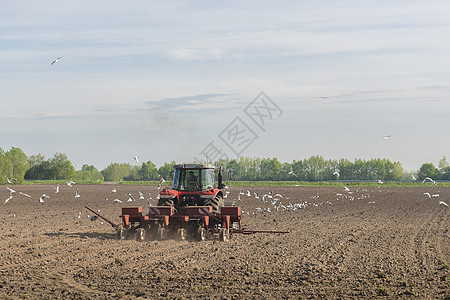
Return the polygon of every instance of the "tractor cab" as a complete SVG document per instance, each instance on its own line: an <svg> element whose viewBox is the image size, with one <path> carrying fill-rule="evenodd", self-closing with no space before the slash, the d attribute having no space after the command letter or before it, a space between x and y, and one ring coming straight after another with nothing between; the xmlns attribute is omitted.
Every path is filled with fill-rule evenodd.
<svg viewBox="0 0 450 300"><path fill-rule="evenodd" d="M172 189L179 191L200 191L214 188L215 178L214 166L211 164L181 164L174 166L173 182Z"/></svg>

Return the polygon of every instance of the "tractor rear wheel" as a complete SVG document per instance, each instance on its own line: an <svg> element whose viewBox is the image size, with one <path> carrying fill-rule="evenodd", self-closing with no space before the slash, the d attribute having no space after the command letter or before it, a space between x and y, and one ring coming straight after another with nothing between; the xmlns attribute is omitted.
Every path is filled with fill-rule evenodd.
<svg viewBox="0 0 450 300"><path fill-rule="evenodd" d="M177 232L177 238L180 240L186 240L186 230L183 228L179 228Z"/></svg>
<svg viewBox="0 0 450 300"><path fill-rule="evenodd" d="M199 226L196 233L196 237L198 241L205 241L206 239L206 231L204 227L200 226Z"/></svg>
<svg viewBox="0 0 450 300"><path fill-rule="evenodd" d="M117 230L116 234L116 238L119 240L125 240L127 236L128 230L121 225L120 225Z"/></svg>
<svg viewBox="0 0 450 300"><path fill-rule="evenodd" d="M219 232L219 239L224 242L229 240L229 229L225 228L221 228Z"/></svg>
<svg viewBox="0 0 450 300"><path fill-rule="evenodd" d="M214 213L218 213L220 212L220 208L224 206L224 201L222 196L218 194L212 199L206 199L204 202L204 206L212 206L212 212Z"/></svg>
<svg viewBox="0 0 450 300"><path fill-rule="evenodd" d="M145 229L141 228L138 228L136 231L136 240L141 242L145 241L146 236L146 232Z"/></svg>
<svg viewBox="0 0 450 300"><path fill-rule="evenodd" d="M161 228L158 228L156 236L156 240L164 240L166 237L166 231L164 227L159 227Z"/></svg>

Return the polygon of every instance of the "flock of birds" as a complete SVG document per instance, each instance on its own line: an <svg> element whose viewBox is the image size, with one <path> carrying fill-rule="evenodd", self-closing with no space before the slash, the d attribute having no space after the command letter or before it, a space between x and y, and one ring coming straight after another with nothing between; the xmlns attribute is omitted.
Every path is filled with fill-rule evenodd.
<svg viewBox="0 0 450 300"><path fill-rule="evenodd" d="M223 198L226 206L236 206L237 202L244 202L242 198L246 201L252 198L261 201L261 205L257 206L254 212L241 212L248 215L252 214L293 211L310 207L318 207L324 205L332 205L331 201L319 201L320 197L318 193L309 197L311 199L293 201L279 193L275 193L271 191L260 196L257 192L251 192L247 190L240 189L237 197L230 201L228 199L230 193L229 188L225 186ZM343 186L343 190L335 193L336 200L369 200L367 204L376 204L375 196L366 189L362 188L356 189L352 191L349 187ZM126 194L127 200L122 200L114 196L114 200L109 200L107 197L102 200L109 205L137 201L129 191ZM139 195L138 200L147 200L146 208L156 204L150 192L146 198L141 191L138 191ZM5 205L11 201L16 193L15 190L7 186L9 192L9 196L4 202ZM436 193L434 194L424 191L423 195L430 199L439 198L440 194ZM44 193L39 197L38 202L42 204L51 197ZM160 183L156 186L155 190L159 190L165 181L163 177L159 175L160 179ZM431 178L428 177L423 180L423 184L428 181L433 185L438 184ZM58 184L55 186L51 186L56 194L60 193L60 185ZM81 197L79 189L76 187L74 199ZM71 189L76 183L72 181L67 181L66 184ZM31 196L23 192L19 191L17 193L24 197L31 198ZM111 191L111 195L117 195L117 190L115 186ZM438 204L449 207L445 201L439 200ZM17 179L11 178L6 178L8 183L12 183ZM380 186L384 183L379 179L378 191L381 192ZM97 219L97 216L91 216L86 216L92 220ZM75 218L78 219L82 216L80 211ZM159 192L155 198L159 201L160 197Z"/></svg>
<svg viewBox="0 0 450 300"><path fill-rule="evenodd" d="M16 191L9 187L6 187L9 192L9 196L4 202L4 204L7 204L13 197L16 192ZM45 199L49 199L51 197L44 193L39 197L38 202L40 203L44 203ZM58 183L56 186L52 186L53 189L54 187L55 193L59 193L60 191L60 187ZM29 194L19 191L18 194L28 198L32 198ZM79 190L77 187L75 193L75 198L79 198L80 196ZM75 183L76 182L70 181L66 182L66 184L70 187L72 187ZM9 178L7 181L10 182Z"/></svg>

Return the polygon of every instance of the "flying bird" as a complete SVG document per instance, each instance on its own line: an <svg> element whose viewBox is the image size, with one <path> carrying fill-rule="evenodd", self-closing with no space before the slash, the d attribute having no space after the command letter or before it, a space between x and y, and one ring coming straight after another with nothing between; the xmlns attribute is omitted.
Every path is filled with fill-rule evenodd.
<svg viewBox="0 0 450 300"><path fill-rule="evenodd" d="M382 138L386 140L391 138L393 136L391 135L387 135L383 136L384 137Z"/></svg>
<svg viewBox="0 0 450 300"><path fill-rule="evenodd" d="M51 66L55 63L59 62L59 60L63 57L59 57L55 59L51 64Z"/></svg>
<svg viewBox="0 0 450 300"><path fill-rule="evenodd" d="M134 159L136 162L137 163L139 163L139 157L137 156L135 156Z"/></svg>
<svg viewBox="0 0 450 300"><path fill-rule="evenodd" d="M76 183L72 181L69 181L65 183L70 187L72 187L73 183L74 184Z"/></svg>
<svg viewBox="0 0 450 300"><path fill-rule="evenodd" d="M76 192L75 198L79 198L80 196L79 190L77 187Z"/></svg>
<svg viewBox="0 0 450 300"><path fill-rule="evenodd" d="M5 201L4 204L7 204L13 197L11 194Z"/></svg>
<svg viewBox="0 0 450 300"><path fill-rule="evenodd" d="M165 182L165 179L159 174L158 173L160 180L160 184L161 184Z"/></svg>
<svg viewBox="0 0 450 300"><path fill-rule="evenodd" d="M31 198L31 196L25 193L21 192L18 193L26 197Z"/></svg>
<svg viewBox="0 0 450 300"><path fill-rule="evenodd" d="M13 193L17 192L16 191L8 187L6 188L8 189L10 193L10 197L14 196L13 195Z"/></svg>
<svg viewBox="0 0 450 300"><path fill-rule="evenodd" d="M145 198L142 192L140 190L139 192L139 196L140 194L139 199L140 200L144 200Z"/></svg>
<svg viewBox="0 0 450 300"><path fill-rule="evenodd" d="M127 202L130 202L135 201L131 194L129 193L127 194L128 198Z"/></svg>
<svg viewBox="0 0 450 300"><path fill-rule="evenodd" d="M415 176L413 175L415 174L411 174L412 180L416 181L418 178Z"/></svg>
<svg viewBox="0 0 450 300"><path fill-rule="evenodd" d="M384 182L382 180L378 180L378 184L383 184Z"/></svg>
<svg viewBox="0 0 450 300"><path fill-rule="evenodd" d="M39 200L40 203L44 203L44 199L47 198L51 198L44 193L43 196L42 194Z"/></svg>
<svg viewBox="0 0 450 300"><path fill-rule="evenodd" d="M423 194L423 195L429 197L431 200L431 196L430 193L426 192L424 193Z"/></svg>
<svg viewBox="0 0 450 300"><path fill-rule="evenodd" d="M332 173L334 174L332 175L336 175L337 179L338 178L340 177L340 173L337 171L336 171Z"/></svg>
<svg viewBox="0 0 450 300"><path fill-rule="evenodd" d="M6 176L4 176L9 184L12 184L12 181L17 181L17 179L15 178L11 178L11 179Z"/></svg>
<svg viewBox="0 0 450 300"><path fill-rule="evenodd" d="M433 184L431 185L436 185L437 184L436 181L435 181L429 177L426 177L423 181L422 183L424 183L428 180Z"/></svg>
<svg viewBox="0 0 450 300"><path fill-rule="evenodd" d="M297 174L291 170L292 171L288 172L288 175L293 175L298 178Z"/></svg>
<svg viewBox="0 0 450 300"><path fill-rule="evenodd" d="M59 185L58 183L56 187L52 186L55 190L55 193L59 193Z"/></svg>
<svg viewBox="0 0 450 300"><path fill-rule="evenodd" d="M114 199L113 202L116 203L122 203L122 201L118 199Z"/></svg>
<svg viewBox="0 0 450 300"><path fill-rule="evenodd" d="M439 201L439 205L445 205L446 207L450 207L449 206L446 202L442 201Z"/></svg>

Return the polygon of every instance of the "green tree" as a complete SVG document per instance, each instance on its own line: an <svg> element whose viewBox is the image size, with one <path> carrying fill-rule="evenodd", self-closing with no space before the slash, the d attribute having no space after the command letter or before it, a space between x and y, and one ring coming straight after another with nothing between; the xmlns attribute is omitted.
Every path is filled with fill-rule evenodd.
<svg viewBox="0 0 450 300"><path fill-rule="evenodd" d="M393 163L392 180L401 180L404 172L404 170L400 162L395 162Z"/></svg>
<svg viewBox="0 0 450 300"><path fill-rule="evenodd" d="M4 174L7 174L6 165L7 167L6 157L3 149L1 147L0 150L0 174L2 175L0 179L0 183L3 184L6 182L6 179Z"/></svg>
<svg viewBox="0 0 450 300"><path fill-rule="evenodd" d="M81 169L82 170L76 171L75 179L79 181L81 180L84 181L103 181L104 179L103 175L92 165L90 165L84 164Z"/></svg>
<svg viewBox="0 0 450 300"><path fill-rule="evenodd" d="M141 181L142 180L147 180L145 181L151 180L155 180L159 179L158 172L158 171L155 164L153 162L149 161L145 163L142 163L142 164L141 168L138 173L139 173Z"/></svg>
<svg viewBox="0 0 450 300"><path fill-rule="evenodd" d="M19 148L13 147L4 155L6 156L7 166L6 172L4 174L10 178L16 178L19 184L23 182L25 174L30 167L27 155Z"/></svg>
<svg viewBox="0 0 450 300"><path fill-rule="evenodd" d="M443 157L440 161L439 159L438 167L440 171L446 169L448 166L449 168L449 163L447 161L445 156L443 156Z"/></svg>
<svg viewBox="0 0 450 300"><path fill-rule="evenodd" d="M126 177L129 176L131 167L130 164L126 163L110 163L110 165L108 166L103 170L101 172L104 177L105 182L106 181L110 181L117 182L122 180Z"/></svg>
<svg viewBox="0 0 450 300"><path fill-rule="evenodd" d="M418 178L421 180L426 179L424 178L429 177L433 179L436 178L439 173L439 170L435 167L433 163L424 163L420 168L418 174Z"/></svg>
<svg viewBox="0 0 450 300"><path fill-rule="evenodd" d="M173 166L177 164L176 163L175 161L171 161L170 163L165 162L158 170L158 172L164 179L168 181L172 181L173 179Z"/></svg>
<svg viewBox="0 0 450 300"><path fill-rule="evenodd" d="M71 179L75 177L75 169L71 162L68 158L66 154L60 153L55 153L52 159L50 159L50 164L52 171L52 177L54 178L48 178L51 179L62 180L66 180Z"/></svg>

